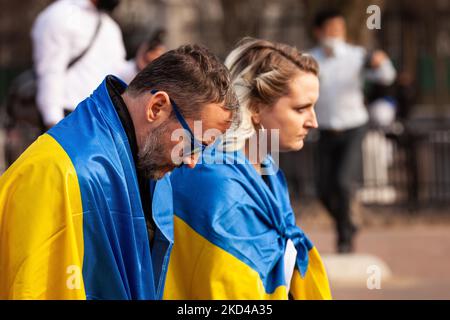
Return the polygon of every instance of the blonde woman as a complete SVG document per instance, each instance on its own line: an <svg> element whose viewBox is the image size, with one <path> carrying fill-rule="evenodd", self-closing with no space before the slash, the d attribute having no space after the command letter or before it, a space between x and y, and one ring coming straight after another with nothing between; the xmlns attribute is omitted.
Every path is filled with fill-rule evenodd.
<svg viewBox="0 0 450 320"><path fill-rule="evenodd" d="M191 171L184 168L176 169L171 178L173 187L175 220L174 229L175 242L170 260L164 292L164 299L289 299L331 299L326 272L316 249L295 222L283 173L278 169L270 153L300 150L310 129L317 127L314 106L318 98L319 87L317 62L310 56L299 52L290 46L267 41L247 38L241 41L224 62L230 70L234 87L243 111L240 127L228 134L217 148L204 152L201 164Z"/></svg>

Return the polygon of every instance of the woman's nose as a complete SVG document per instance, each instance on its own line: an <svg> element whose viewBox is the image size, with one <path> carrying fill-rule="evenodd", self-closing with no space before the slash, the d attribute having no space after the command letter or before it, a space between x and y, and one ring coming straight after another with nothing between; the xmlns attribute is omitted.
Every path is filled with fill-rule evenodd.
<svg viewBox="0 0 450 320"><path fill-rule="evenodd" d="M312 110L310 118L306 121L306 126L310 128L314 128L314 129L318 128L319 124L318 126L317 118L314 110L313 112Z"/></svg>

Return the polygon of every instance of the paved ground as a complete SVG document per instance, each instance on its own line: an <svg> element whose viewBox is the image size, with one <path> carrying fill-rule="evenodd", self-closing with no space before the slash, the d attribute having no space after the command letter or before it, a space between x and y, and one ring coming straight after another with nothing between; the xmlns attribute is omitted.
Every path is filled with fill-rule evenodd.
<svg viewBox="0 0 450 320"><path fill-rule="evenodd" d="M367 290L366 280L353 283L331 283L333 298L338 299L450 299L450 223L431 223L420 221L413 222L405 220L403 224L399 221L393 225L363 226L357 237L356 244L356 253L373 255L383 260L388 266L392 272L392 278L381 281L381 289ZM324 223L323 219L304 219L303 228L322 254L334 253L334 233L329 223Z"/></svg>

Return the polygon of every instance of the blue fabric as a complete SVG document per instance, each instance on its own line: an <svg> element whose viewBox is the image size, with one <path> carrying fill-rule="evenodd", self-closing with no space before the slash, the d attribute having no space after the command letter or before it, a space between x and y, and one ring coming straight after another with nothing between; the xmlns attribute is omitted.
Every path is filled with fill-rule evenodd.
<svg viewBox="0 0 450 320"><path fill-rule="evenodd" d="M163 185L158 192L159 205L153 204L153 215L157 226L161 228L158 232L158 242L163 245L162 249L158 248L157 253L151 253L146 224L141 202L135 166L127 136L109 96L105 79L91 96L79 104L75 111L48 132L54 137L69 155L77 172L82 199L83 215L84 248L83 275L87 299L160 299L163 291L159 284L165 276L162 271L168 268L160 264L168 263L165 258L170 254L172 240L171 209L172 202L170 186ZM158 270L158 274L154 278L154 270ZM151 260L158 261L155 265Z"/></svg>
<svg viewBox="0 0 450 320"><path fill-rule="evenodd" d="M273 174L267 176L268 185L241 152L231 153L224 153L208 148L203 155L201 161L194 169L182 168L175 170L171 176L173 190L175 215L179 217L198 233L215 245L235 256L258 272L265 287L267 293L273 293L278 286L287 284L284 278L284 255L287 239L292 239L297 251L296 265L303 277L306 273L308 264L308 252L314 247L302 230L295 225L295 217L290 202L286 182L282 170L277 170L272 158L268 156L262 166Z"/></svg>

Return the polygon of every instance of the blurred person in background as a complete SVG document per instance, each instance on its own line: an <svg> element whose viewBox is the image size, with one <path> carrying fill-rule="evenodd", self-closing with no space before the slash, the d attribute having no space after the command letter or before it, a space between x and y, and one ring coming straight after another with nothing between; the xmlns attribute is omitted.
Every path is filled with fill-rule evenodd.
<svg viewBox="0 0 450 320"><path fill-rule="evenodd" d="M361 145L366 131L369 118L368 112L364 103L363 86L365 80L388 85L395 81L396 72L386 53L379 50L369 53L365 48L349 44L346 40L346 23L344 17L338 10L327 10L317 13L314 22L314 33L320 45L311 50L311 54L316 58L320 66L320 95L316 108L320 135L318 145L318 179L317 183L319 198L334 220L337 232L336 250L341 253L347 253L353 251L353 239L357 229L352 220L351 216L352 190L355 179L361 167Z"/></svg>
<svg viewBox="0 0 450 320"><path fill-rule="evenodd" d="M126 54L121 31L118 24L108 15L120 4L120 0L58 0L46 8L36 19L32 28L33 52L34 67L37 75L37 104L42 116L43 123L49 129L75 108L78 102L86 98L103 78L108 74L114 74L127 83L134 77L139 70L144 68L149 61L146 56L144 50L140 48L135 60L126 61ZM71 59L78 57L81 52L85 54L74 63ZM144 42L141 47L145 46Z"/></svg>
<svg viewBox="0 0 450 320"><path fill-rule="evenodd" d="M414 125L409 124L409 122L413 107L417 101L417 84L411 72L407 70L403 70L398 73L396 81L393 85L373 84L368 86L366 96L373 127L383 127L382 133L390 140L394 141L405 150L405 163L408 173L406 177L407 181L408 199L408 207L410 211L417 211L419 203L419 179L418 174L417 143L422 139L420 135L415 132Z"/></svg>
<svg viewBox="0 0 450 320"><path fill-rule="evenodd" d="M164 299L287 299L291 296L295 299L331 299L327 275L318 251L296 223L285 179L271 155L275 153L301 150L308 131L318 127L314 109L319 92L318 69L317 62L311 57L290 46L257 39L244 39L228 56L225 63L230 70L233 84L242 110L241 124L236 130L228 132L221 144L203 153L202 162L191 172L180 167L170 177L173 186L175 219L174 226L175 242L169 265ZM277 138L278 144L269 143Z"/></svg>
<svg viewBox="0 0 450 320"><path fill-rule="evenodd" d="M162 28L158 28L151 34L150 38L141 45L138 50L137 56L142 58L137 60L136 62L139 69L143 69L148 64L163 54L167 51L166 45L165 44L166 30Z"/></svg>
<svg viewBox="0 0 450 320"><path fill-rule="evenodd" d="M135 59L127 61L122 35L118 25L109 15L119 4L120 0L58 0L42 11L36 19L32 31L34 68L19 75L10 86L7 99L7 110L5 154L8 165L12 164L17 158L38 136L58 122L75 108L77 103L87 97L107 74L115 74L128 83L138 71L143 69L150 62L165 52L164 39L164 30L159 30L149 40L142 43L139 48Z"/></svg>

